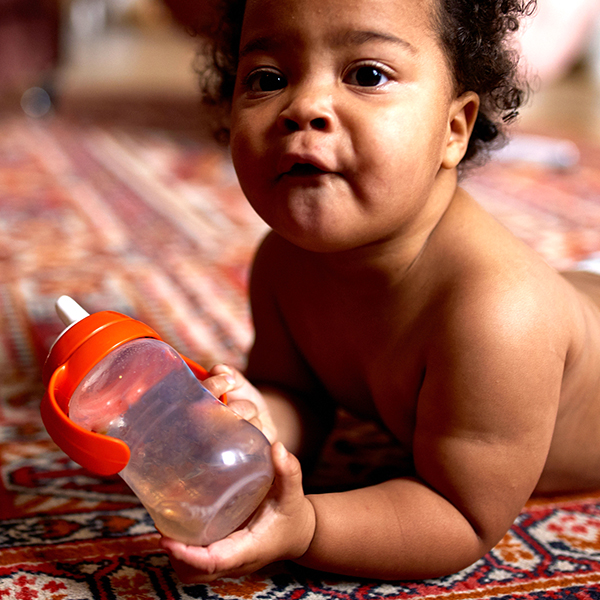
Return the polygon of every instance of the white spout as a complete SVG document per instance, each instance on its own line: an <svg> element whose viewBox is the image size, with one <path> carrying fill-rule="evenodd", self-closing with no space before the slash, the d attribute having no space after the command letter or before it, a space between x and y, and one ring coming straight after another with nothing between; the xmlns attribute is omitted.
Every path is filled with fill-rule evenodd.
<svg viewBox="0 0 600 600"><path fill-rule="evenodd" d="M85 309L84 309L74 300L68 296L64 295L59 297L55 305L57 313L66 327L90 315Z"/></svg>

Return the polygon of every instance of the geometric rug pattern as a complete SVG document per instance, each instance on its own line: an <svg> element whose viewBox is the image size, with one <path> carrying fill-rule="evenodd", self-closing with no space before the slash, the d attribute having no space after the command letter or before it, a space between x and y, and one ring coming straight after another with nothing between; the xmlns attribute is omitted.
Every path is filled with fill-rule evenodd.
<svg viewBox="0 0 600 600"><path fill-rule="evenodd" d="M149 516L119 477L99 478L73 463L50 440L40 420L41 369L51 343L62 328L52 307L59 294L70 294L89 311L116 310L146 322L179 351L207 367L220 360L242 367L252 336L247 300L248 270L256 245L267 230L242 197L226 151L190 132L148 125L75 120L56 115L40 121L10 114L0 116L0 600L67 599L122 600L239 598L251 600L451 598L600 599L600 492L583 495L530 500L504 539L480 561L451 577L415 582L380 582L319 573L288 563L277 563L247 578L222 580L209 585L183 585L172 571ZM465 185L490 212L561 270L600 248L600 148L580 144L581 161L575 168L559 171L539 165L491 163L471 174ZM365 485L393 475L403 459L393 441L375 426L342 413L316 472L306 484L313 490L343 489L354 481Z"/></svg>

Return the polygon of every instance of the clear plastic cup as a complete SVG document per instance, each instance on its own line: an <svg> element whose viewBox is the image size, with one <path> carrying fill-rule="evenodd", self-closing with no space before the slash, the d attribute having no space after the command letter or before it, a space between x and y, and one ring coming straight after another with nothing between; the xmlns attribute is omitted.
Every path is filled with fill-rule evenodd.
<svg viewBox="0 0 600 600"><path fill-rule="evenodd" d="M240 526L255 510L270 488L274 476L269 442L258 429L238 416L208 392L173 348L158 339L136 339L116 348L91 369L72 394L69 406L69 419L88 430L123 440L131 451L129 462L119 473L146 508L160 533L191 545L207 545L226 536Z"/></svg>

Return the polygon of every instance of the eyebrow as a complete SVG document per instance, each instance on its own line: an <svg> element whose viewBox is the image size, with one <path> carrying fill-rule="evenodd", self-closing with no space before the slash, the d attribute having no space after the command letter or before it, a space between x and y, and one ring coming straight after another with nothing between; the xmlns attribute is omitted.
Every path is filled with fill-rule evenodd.
<svg viewBox="0 0 600 600"><path fill-rule="evenodd" d="M242 47L239 52L239 57L240 59L251 53L259 51L269 52L275 50L282 45L280 42L273 38L265 36L253 39Z"/></svg>
<svg viewBox="0 0 600 600"><path fill-rule="evenodd" d="M362 45L374 41L381 41L390 43L401 46L408 50L413 54L417 54L417 49L406 40L391 34L377 31L365 30L355 30L346 32L334 38L334 42L336 46L353 45Z"/></svg>
<svg viewBox="0 0 600 600"><path fill-rule="evenodd" d="M333 43L334 47L339 47L351 45L358 46L366 44L372 41L381 41L401 46L413 54L417 54L417 49L407 41L391 34L376 31L364 30L353 30L334 36ZM274 51L284 44L282 41L272 37L265 36L252 39L240 49L239 56L240 59L251 53L263 51L264 52Z"/></svg>

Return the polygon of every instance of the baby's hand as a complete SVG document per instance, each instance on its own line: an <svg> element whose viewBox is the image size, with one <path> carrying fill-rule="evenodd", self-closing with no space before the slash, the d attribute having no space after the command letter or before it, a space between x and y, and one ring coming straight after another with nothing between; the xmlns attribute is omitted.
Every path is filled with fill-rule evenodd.
<svg viewBox="0 0 600 600"><path fill-rule="evenodd" d="M244 419L256 426L266 436L270 443L274 443L277 439L277 433L266 402L260 391L253 386L239 371L227 365L216 365L210 372L210 376L202 382L208 391L218 398L227 393L228 407Z"/></svg>
<svg viewBox="0 0 600 600"><path fill-rule="evenodd" d="M161 545L169 554L173 568L184 583L207 583L222 577L238 577L250 574L267 565L280 560L295 559L303 555L310 545L314 534L316 522L314 508L309 499L304 496L300 463L281 443L275 443L272 449L275 478L273 486L247 525L225 538L206 547L189 546L168 538L162 538Z"/></svg>

